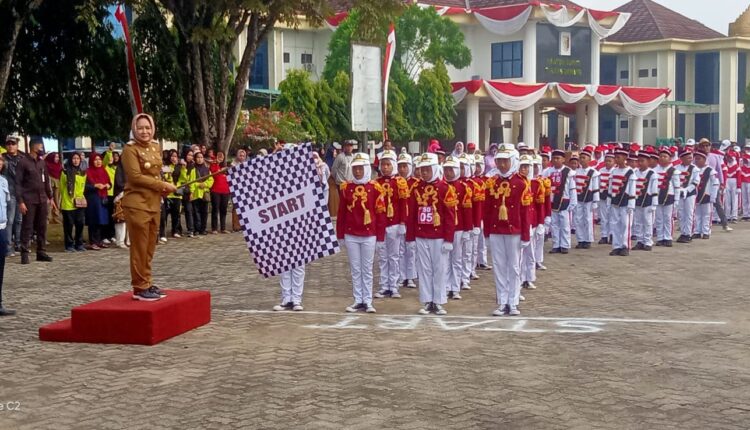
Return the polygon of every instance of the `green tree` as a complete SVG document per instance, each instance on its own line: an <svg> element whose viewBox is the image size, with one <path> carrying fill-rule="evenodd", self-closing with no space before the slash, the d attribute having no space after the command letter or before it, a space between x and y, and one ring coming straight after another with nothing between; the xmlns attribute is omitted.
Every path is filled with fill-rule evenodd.
<svg viewBox="0 0 750 430"><path fill-rule="evenodd" d="M743 132L746 137L750 137L750 109L745 109L743 116ZM750 107L750 83L746 88L744 99L745 106Z"/></svg>
<svg viewBox="0 0 750 430"><path fill-rule="evenodd" d="M303 70L292 70L287 73L287 78L278 86L281 94L273 106L273 109L285 112L293 112L300 117L303 128L311 135L321 142L327 139L327 129L319 113L319 92L318 87L310 78L309 73Z"/></svg>
<svg viewBox="0 0 750 430"><path fill-rule="evenodd" d="M408 97L406 108L415 131L414 136L420 139L425 139L433 137L444 139L453 137L453 125L456 113L451 92L450 80L445 65L438 61L432 69L424 69L420 75L413 97Z"/></svg>
<svg viewBox="0 0 750 430"><path fill-rule="evenodd" d="M42 0L0 0L0 108L2 108L6 87L14 62L13 60L17 42L21 29L33 10L41 5Z"/></svg>

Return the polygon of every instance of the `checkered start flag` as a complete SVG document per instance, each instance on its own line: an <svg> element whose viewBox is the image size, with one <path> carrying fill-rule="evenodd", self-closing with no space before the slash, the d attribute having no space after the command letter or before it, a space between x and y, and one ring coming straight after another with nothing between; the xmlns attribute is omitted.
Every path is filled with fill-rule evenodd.
<svg viewBox="0 0 750 430"><path fill-rule="evenodd" d="M335 254L340 250L327 204L327 196L313 160L311 143L307 143L263 157L256 157L229 169L227 174L234 206L238 214L248 248L260 273L265 277L274 276L324 257Z"/></svg>

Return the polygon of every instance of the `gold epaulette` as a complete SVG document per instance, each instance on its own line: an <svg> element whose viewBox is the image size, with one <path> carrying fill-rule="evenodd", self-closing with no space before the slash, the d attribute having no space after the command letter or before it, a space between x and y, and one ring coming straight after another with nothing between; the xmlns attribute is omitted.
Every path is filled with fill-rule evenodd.
<svg viewBox="0 0 750 430"><path fill-rule="evenodd" d="M406 199L410 197L410 190L407 182L404 178L400 177L399 176L396 180L397 187L399 196L399 198L404 199Z"/></svg>
<svg viewBox="0 0 750 430"><path fill-rule="evenodd" d="M457 194L455 189L452 185L448 185L448 190L446 193L444 202L447 207L453 208L457 207L458 203L458 199Z"/></svg>
<svg viewBox="0 0 750 430"><path fill-rule="evenodd" d="M468 186L464 189L466 189L466 191L462 205L465 208L471 208L472 206L472 195L473 197L472 187Z"/></svg>

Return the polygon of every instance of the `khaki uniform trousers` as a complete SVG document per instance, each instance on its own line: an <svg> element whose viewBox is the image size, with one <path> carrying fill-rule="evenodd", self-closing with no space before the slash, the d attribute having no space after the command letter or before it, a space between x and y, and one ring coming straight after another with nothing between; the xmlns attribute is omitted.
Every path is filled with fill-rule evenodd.
<svg viewBox="0 0 750 430"><path fill-rule="evenodd" d="M130 240L130 262L131 284L134 289L143 290L150 288L152 285L152 260L154 255L159 231L160 211L152 212L134 208L124 207L124 211L127 229Z"/></svg>

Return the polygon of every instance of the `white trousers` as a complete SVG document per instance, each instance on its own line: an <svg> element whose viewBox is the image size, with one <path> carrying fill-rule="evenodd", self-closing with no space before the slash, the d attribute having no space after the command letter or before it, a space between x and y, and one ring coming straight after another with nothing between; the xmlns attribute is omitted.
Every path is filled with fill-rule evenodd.
<svg viewBox="0 0 750 430"><path fill-rule="evenodd" d="M553 211L551 218L551 231L553 244L553 248L570 248L571 234L571 216L569 210L562 211Z"/></svg>
<svg viewBox="0 0 750 430"><path fill-rule="evenodd" d="M470 244L471 248L470 253L470 258L468 263L470 276L476 274L476 267L478 263L479 245L479 241L483 234L480 228L480 234L476 235L472 234Z"/></svg>
<svg viewBox="0 0 750 430"><path fill-rule="evenodd" d="M594 237L593 226L593 221L592 202L587 202L585 203L578 203L574 209L574 213L576 236L577 242L593 242Z"/></svg>
<svg viewBox="0 0 750 430"><path fill-rule="evenodd" d="M376 245L376 236L370 236L364 237L349 235L345 235L345 241L348 253L353 287L353 296L356 303L372 304L373 267L373 263Z"/></svg>
<svg viewBox="0 0 750 430"><path fill-rule="evenodd" d="M400 274L399 281L400 283L406 280L413 280L417 278L416 269L416 242L406 242L405 236L400 236L399 259L399 266Z"/></svg>
<svg viewBox="0 0 750 430"><path fill-rule="evenodd" d="M711 219L713 208L713 204L709 203L705 203L696 205L695 210L695 221L693 230L693 234L711 235Z"/></svg>
<svg viewBox="0 0 750 430"><path fill-rule="evenodd" d="M626 207L610 206L610 231L612 235L613 243L613 249L625 248L630 249L630 242L632 215L628 213L628 208Z"/></svg>
<svg viewBox="0 0 750 430"><path fill-rule="evenodd" d="M470 278L471 274L474 270L473 266L471 266L472 258L472 235L471 231L468 231L462 242L462 275L461 279L462 283L468 285L471 279Z"/></svg>
<svg viewBox="0 0 750 430"><path fill-rule="evenodd" d="M481 265L488 265L487 247L487 243L486 239L484 235L484 230L482 226L478 240L478 244L477 253L476 264Z"/></svg>
<svg viewBox="0 0 750 430"><path fill-rule="evenodd" d="M398 291L399 287L398 281L400 276L399 261L399 253L401 237L399 233L399 225L394 225L386 228L385 241L381 244L377 245L378 258L380 273L380 290L383 291L387 290Z"/></svg>
<svg viewBox="0 0 750 430"><path fill-rule="evenodd" d="M534 253L534 259L535 263L543 264L544 258L544 242L545 234L546 230L544 225L540 224L535 230L532 230L532 245Z"/></svg>
<svg viewBox="0 0 750 430"><path fill-rule="evenodd" d="M520 282L536 282L536 270L535 247L536 239L535 228L531 228L531 240L529 245L525 247L522 247L521 256L521 265L520 269L521 271Z"/></svg>
<svg viewBox="0 0 750 430"><path fill-rule="evenodd" d="M492 255L497 301L500 306L508 305L512 308L517 307L520 293L520 285L521 239L520 235L509 235L491 234L489 237L489 248Z"/></svg>
<svg viewBox="0 0 750 430"><path fill-rule="evenodd" d="M286 304L291 302L294 304L301 304L304 286L305 272L305 265L284 272L280 275L281 297L281 303Z"/></svg>
<svg viewBox="0 0 750 430"><path fill-rule="evenodd" d="M600 224L600 238L608 238L610 234L609 215L610 210L610 206L604 201L600 201L598 205L598 213Z"/></svg>
<svg viewBox="0 0 750 430"><path fill-rule="evenodd" d="M696 196L694 195L680 200L679 217L680 231L681 235L688 236L692 235Z"/></svg>
<svg viewBox="0 0 750 430"><path fill-rule="evenodd" d="M449 254L449 264L447 264L445 268L446 272L447 291L460 292L463 275L463 236L465 232L461 231L454 231L453 249Z"/></svg>
<svg viewBox="0 0 750 430"><path fill-rule="evenodd" d="M446 267L449 261L449 253L444 253L442 250L443 239L430 239L416 238L417 271L419 282L419 294L421 303L425 303L445 304L447 301Z"/></svg>
<svg viewBox="0 0 750 430"><path fill-rule="evenodd" d="M739 197L740 191L737 185L737 181L736 177L731 179L727 179L725 193L725 208L727 219L732 220L737 220L739 211Z"/></svg>
<svg viewBox="0 0 750 430"><path fill-rule="evenodd" d="M672 241L673 221L673 205L656 205L655 221L656 235L658 241L668 240Z"/></svg>
<svg viewBox="0 0 750 430"><path fill-rule="evenodd" d="M651 206L646 208L636 207L634 213L635 219L634 226L634 230L637 241L647 246L653 246L654 210L655 212L655 207Z"/></svg>
<svg viewBox="0 0 750 430"><path fill-rule="evenodd" d="M125 244L127 233L126 223L115 223L115 237L117 246L121 246Z"/></svg>
<svg viewBox="0 0 750 430"><path fill-rule="evenodd" d="M750 183L741 183L741 190L740 197L742 209L742 218L746 218L750 217Z"/></svg>

